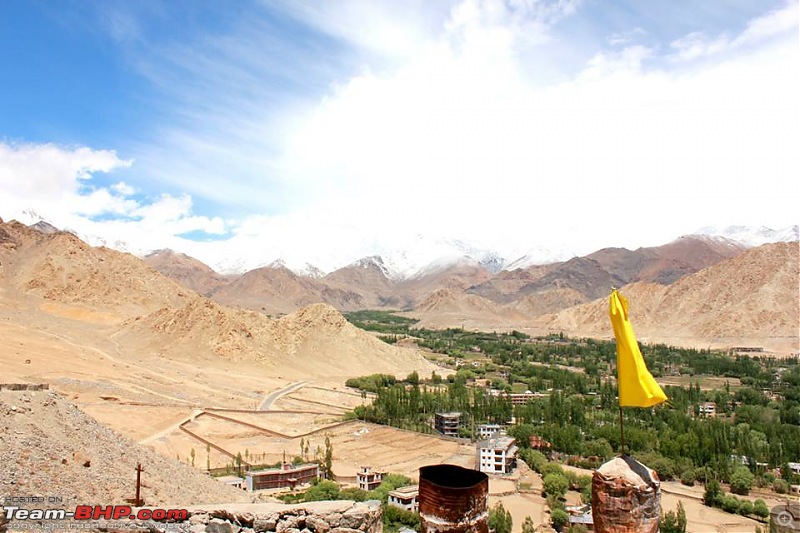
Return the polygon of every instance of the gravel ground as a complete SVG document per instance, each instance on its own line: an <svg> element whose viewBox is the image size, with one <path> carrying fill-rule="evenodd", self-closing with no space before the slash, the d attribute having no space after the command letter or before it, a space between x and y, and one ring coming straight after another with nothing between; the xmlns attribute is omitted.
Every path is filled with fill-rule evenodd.
<svg viewBox="0 0 800 533"><path fill-rule="evenodd" d="M15 498L43 497L45 507L70 509L79 504L124 504L135 496L136 465L140 462L143 468L141 496L147 506L181 506L206 503L235 502L249 502L252 498L245 492L229 487L182 463L162 457L152 449L142 446L104 426L52 391L0 391L0 503ZM43 504L23 502L20 507L37 507Z"/></svg>

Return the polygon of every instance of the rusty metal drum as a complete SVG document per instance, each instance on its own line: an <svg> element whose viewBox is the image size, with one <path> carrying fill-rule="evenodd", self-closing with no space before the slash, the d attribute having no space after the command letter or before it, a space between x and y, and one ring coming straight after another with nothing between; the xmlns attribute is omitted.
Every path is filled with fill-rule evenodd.
<svg viewBox="0 0 800 533"><path fill-rule="evenodd" d="M440 464L420 468L419 485L419 509L422 533L488 533L488 477L485 473L453 465Z"/></svg>

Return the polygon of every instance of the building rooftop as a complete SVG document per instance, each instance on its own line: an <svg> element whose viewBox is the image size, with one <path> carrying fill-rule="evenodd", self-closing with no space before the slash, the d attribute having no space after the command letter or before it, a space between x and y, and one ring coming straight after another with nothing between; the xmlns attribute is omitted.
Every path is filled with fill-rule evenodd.
<svg viewBox="0 0 800 533"><path fill-rule="evenodd" d="M243 478L233 475L225 475L227 476L222 476L216 477L217 480L224 483L241 483L245 480Z"/></svg>
<svg viewBox="0 0 800 533"><path fill-rule="evenodd" d="M391 495L402 497L407 497L416 495L419 491L419 485L410 485L408 486L400 487L396 489L389 492L390 496Z"/></svg>
<svg viewBox="0 0 800 533"><path fill-rule="evenodd" d="M496 434L488 439L478 442L478 446L481 448L500 449L507 449L513 445L515 441L515 438L500 434Z"/></svg>
<svg viewBox="0 0 800 533"><path fill-rule="evenodd" d="M248 475L271 474L282 472L291 472L308 469L313 467L318 469L319 465L316 463L306 463L295 465L288 463L284 463L283 467L277 467L266 469L256 470L252 470L247 472Z"/></svg>

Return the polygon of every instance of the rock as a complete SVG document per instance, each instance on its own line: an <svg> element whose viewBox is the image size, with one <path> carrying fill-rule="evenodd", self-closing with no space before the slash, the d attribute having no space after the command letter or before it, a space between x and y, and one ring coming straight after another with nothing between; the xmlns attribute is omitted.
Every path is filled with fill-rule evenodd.
<svg viewBox="0 0 800 533"><path fill-rule="evenodd" d="M206 533L238 533L240 528L228 522L218 518L214 518L210 520L205 529Z"/></svg>
<svg viewBox="0 0 800 533"><path fill-rule="evenodd" d="M628 456L614 458L603 465L594 472L592 482L592 511L595 533L654 533L658 531L661 508L660 503L660 483L656 472Z"/></svg>
<svg viewBox="0 0 800 533"><path fill-rule="evenodd" d="M277 520L271 518L269 519L255 519L253 523L253 528L257 533L270 532L276 531L277 524Z"/></svg>
<svg viewBox="0 0 800 533"><path fill-rule="evenodd" d="M309 516L306 520L306 524L308 528L312 531L316 533L327 533L331 530L331 526L327 523L319 518L313 516Z"/></svg>
<svg viewBox="0 0 800 533"><path fill-rule="evenodd" d="M189 517L189 524L208 524L209 520L209 515L205 513L197 513L199 514L194 514Z"/></svg>
<svg viewBox="0 0 800 533"><path fill-rule="evenodd" d="M80 451L73 452L73 460L77 463L87 468L91 466L91 460L89 456L84 453Z"/></svg>

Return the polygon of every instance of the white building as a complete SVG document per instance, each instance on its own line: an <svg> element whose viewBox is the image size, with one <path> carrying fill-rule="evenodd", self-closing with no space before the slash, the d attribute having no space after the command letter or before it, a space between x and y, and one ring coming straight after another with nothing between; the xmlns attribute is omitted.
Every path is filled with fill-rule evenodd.
<svg viewBox="0 0 800 533"><path fill-rule="evenodd" d="M517 447L514 445L515 439L506 435L501 433L488 439L478 442L476 446L477 450L476 459L477 469L484 473L495 474L506 474L511 472L515 468L516 464Z"/></svg>
<svg viewBox="0 0 800 533"><path fill-rule="evenodd" d="M699 405L699 413L701 417L716 417L716 412L717 406L715 402L704 402Z"/></svg>
<svg viewBox="0 0 800 533"><path fill-rule="evenodd" d="M401 487L389 492L388 499L388 505L392 505L409 511L416 512L418 511L418 503L419 485L411 485L409 486Z"/></svg>
<svg viewBox="0 0 800 533"><path fill-rule="evenodd" d="M478 437L481 439L488 439L494 434L501 431L503 428L503 426L496 424L482 424L478 426Z"/></svg>
<svg viewBox="0 0 800 533"><path fill-rule="evenodd" d="M381 472L373 471L371 467L367 466L362 466L360 470L356 475L358 487L365 491L369 491L377 489L380 485L384 474Z"/></svg>

